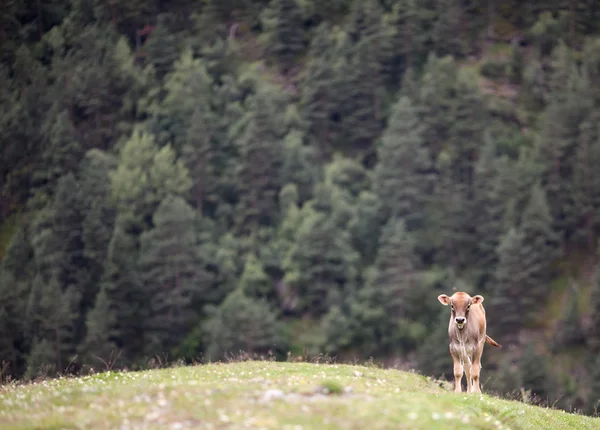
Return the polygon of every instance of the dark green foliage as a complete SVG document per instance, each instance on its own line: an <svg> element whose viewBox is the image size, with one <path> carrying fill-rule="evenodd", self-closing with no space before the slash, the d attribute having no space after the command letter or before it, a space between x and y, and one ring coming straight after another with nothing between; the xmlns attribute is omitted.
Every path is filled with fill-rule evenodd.
<svg viewBox="0 0 600 430"><path fill-rule="evenodd" d="M275 30L275 40L272 49L273 53L278 59L285 74L293 68L299 54L303 53L304 47L304 31L301 13L296 0L276 0L277 6L277 22Z"/></svg>
<svg viewBox="0 0 600 430"><path fill-rule="evenodd" d="M344 74L344 83L343 105L341 114L344 142L344 147L352 151L360 149L364 151L370 149L383 129L384 91L384 78L383 67L385 40L385 35L382 29L382 12L377 1L353 2L353 9L350 15L350 21L346 31L347 37L343 53L347 59L341 70Z"/></svg>
<svg viewBox="0 0 600 430"><path fill-rule="evenodd" d="M552 264L561 254L560 242L552 227L552 221L544 191L538 186L534 186L531 192L530 200L524 211L520 229L523 235L523 241L520 252L523 257L523 263L527 269L527 276L522 286L523 292L527 294L527 300L533 306L536 300L542 300L549 291L549 283L552 276Z"/></svg>
<svg viewBox="0 0 600 430"><path fill-rule="evenodd" d="M597 272L594 275L590 298L590 319L588 332L586 334L587 343L592 353L596 354L600 353L600 279Z"/></svg>
<svg viewBox="0 0 600 430"><path fill-rule="evenodd" d="M578 295L574 292L570 292L569 296L566 301L567 304L567 308L563 318L558 323L554 340L556 348L564 348L581 346L586 344L586 340L585 333L582 326L580 313L578 307Z"/></svg>
<svg viewBox="0 0 600 430"><path fill-rule="evenodd" d="M253 354L260 354L265 355L270 351L274 353L282 348L280 337L277 327L276 315L266 302L248 297L241 289L237 289L228 295L219 307L209 309L210 316L205 326L208 346L206 356L208 360L216 360L231 356L236 357L243 353L253 356Z"/></svg>
<svg viewBox="0 0 600 430"><path fill-rule="evenodd" d="M344 131L342 123L342 117L345 107L345 82L346 76L339 71L346 67L346 61L341 52L340 43L331 34L333 28L324 22L316 29L310 46L308 63L303 87L301 104L307 123L308 136L317 150L322 159L328 156L333 147L340 143Z"/></svg>
<svg viewBox="0 0 600 430"><path fill-rule="evenodd" d="M524 238L520 230L511 228L502 239L498 248L498 264L494 276L494 298L490 307L491 311L487 321L492 326L502 326L506 342L518 342L518 327L522 326L528 294L526 289L527 267L523 259L522 249ZM504 312L507 307L511 308L512 312Z"/></svg>
<svg viewBox="0 0 600 430"><path fill-rule="evenodd" d="M461 27L461 22L465 19L464 14L459 2L455 0L436 0L436 5L437 19L433 28L433 39L436 52L439 56L452 55L460 58L467 53L467 42L462 34L460 34Z"/></svg>
<svg viewBox="0 0 600 430"><path fill-rule="evenodd" d="M423 341L417 350L420 367L423 371L438 378L443 377L448 380L453 380L452 361L449 350L448 324L450 317L446 309L442 310L435 320L435 328Z"/></svg>
<svg viewBox="0 0 600 430"><path fill-rule="evenodd" d="M374 189L377 194L382 205L384 217L398 217L404 220L407 230L412 231L422 229L426 215L425 210L428 200L428 195L431 191L431 160L423 138L423 129L420 123L414 106L410 99L402 96L394 106L387 129L383 136L378 152L379 162L374 171Z"/></svg>
<svg viewBox="0 0 600 430"><path fill-rule="evenodd" d="M147 64L151 64L156 72L158 77L162 78L170 71L173 64L177 58L181 49L178 38L177 38L168 22L173 20L170 14L160 14L157 19L157 23L144 46L143 50Z"/></svg>
<svg viewBox="0 0 600 430"><path fill-rule="evenodd" d="M240 139L240 162L237 173L240 190L240 201L238 210L239 228L245 232L254 231L260 226L273 226L277 221L278 209L277 198L281 185L281 167L283 159L283 151L279 140L275 122L276 114L276 105L266 89L257 93L252 100L252 112L244 131Z"/></svg>
<svg viewBox="0 0 600 430"><path fill-rule="evenodd" d="M164 146L159 149L152 134L137 129L121 150L118 167L110 173L111 190L117 209L120 213L127 214L136 224L137 229L145 229L152 224L152 215L162 200L168 195L183 196L187 197L191 187L191 182L188 171L181 161L176 159L176 155L171 146Z"/></svg>
<svg viewBox="0 0 600 430"><path fill-rule="evenodd" d="M536 352L535 347L530 342L525 348L520 361L520 375L524 390L530 390L534 400L547 402L552 388L552 375L550 369L550 363L547 356Z"/></svg>
<svg viewBox="0 0 600 430"><path fill-rule="evenodd" d="M475 219L475 231L478 239L476 257L477 265L476 269L482 274L480 278L482 285L487 285L493 275L493 271L498 261L497 249L504 230L504 217L506 209L506 202L504 198L500 173L501 165L496 153L496 145L491 140L487 139L475 167L474 190L474 204L478 209Z"/></svg>
<svg viewBox="0 0 600 430"><path fill-rule="evenodd" d="M80 174L80 191L83 205L82 214L82 239L84 247L84 253L89 269L90 290L95 294L97 290L97 285L101 278L103 273L110 241L114 227L116 213L115 208L110 198L110 189L109 172L115 168L117 164L116 160L113 156L98 150L91 150L86 155L82 163L82 168Z"/></svg>
<svg viewBox="0 0 600 430"><path fill-rule="evenodd" d="M153 217L153 229L143 234L140 239L140 255L139 259L140 277L144 291L148 295L149 311L145 326L145 331L148 343L147 348L149 353L160 353L169 351L181 341L183 334L193 326L197 319L193 310L193 304L202 302L211 285L211 279L204 269L200 246L195 229L195 212L182 198L168 195L160 204ZM181 333L175 337L173 333Z"/></svg>
<svg viewBox="0 0 600 430"><path fill-rule="evenodd" d="M357 325L357 341L364 348L366 354L400 352L414 348L416 340L421 338L425 329L420 322L413 319L410 311L411 303L415 303L416 293L420 287L419 275L415 267L416 260L412 238L407 233L401 220L392 218L382 230L379 242L379 250L373 269L369 274L364 287L359 291L353 312Z"/></svg>
<svg viewBox="0 0 600 430"><path fill-rule="evenodd" d="M99 292L95 299L94 306L88 314L86 323L87 327L87 336L82 348L85 359L91 364L97 366L101 360L108 361L114 347L119 351L121 359L126 363L133 361L143 352L144 340L143 326L148 313L148 296L141 283L139 271L137 265L137 240L129 231L129 223L122 217L117 219L107 251L107 258ZM109 356L103 355L109 352Z"/></svg>
<svg viewBox="0 0 600 430"><path fill-rule="evenodd" d="M355 285L357 271L355 266L359 258L358 253L351 247L351 237L345 226L349 219L349 213L338 188L328 184L319 184L315 192L315 198L309 203L301 215L301 219L296 231L293 245L289 250L284 262L285 282L292 286L300 300L297 311L318 315L322 315L327 308L336 304L341 304L342 297L351 293Z"/></svg>
<svg viewBox="0 0 600 430"><path fill-rule="evenodd" d="M588 398L587 406L588 412L596 416L600 415L600 356L596 356L596 360L593 360L592 365L590 371L591 389Z"/></svg>
<svg viewBox="0 0 600 430"><path fill-rule="evenodd" d="M265 272L260 261L255 255L251 254L247 257L239 283L239 287L247 297L264 298L269 298L274 294L273 282Z"/></svg>

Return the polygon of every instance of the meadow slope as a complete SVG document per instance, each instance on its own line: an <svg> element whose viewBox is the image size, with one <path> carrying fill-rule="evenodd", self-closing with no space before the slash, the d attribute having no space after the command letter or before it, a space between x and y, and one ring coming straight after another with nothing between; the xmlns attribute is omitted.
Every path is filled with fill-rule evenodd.
<svg viewBox="0 0 600 430"><path fill-rule="evenodd" d="M361 366L251 361L124 373L110 372L78 378L65 378L18 386L4 386L0 388L0 429L183 429L187 428L318 429L548 429L600 429L600 419L581 416L483 395L456 394L449 391L449 387L418 374Z"/></svg>

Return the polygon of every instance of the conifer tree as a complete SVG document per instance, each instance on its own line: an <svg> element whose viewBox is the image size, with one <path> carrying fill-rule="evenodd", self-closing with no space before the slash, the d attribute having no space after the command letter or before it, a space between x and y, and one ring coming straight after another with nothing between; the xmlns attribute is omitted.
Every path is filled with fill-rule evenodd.
<svg viewBox="0 0 600 430"><path fill-rule="evenodd" d="M302 53L304 49L304 32L301 12L295 0L277 0L277 21L275 31L275 43L273 47L273 53L279 60L282 70L286 73L293 67L298 55Z"/></svg>
<svg viewBox="0 0 600 430"><path fill-rule="evenodd" d="M239 218L239 227L243 232L255 231L260 225L269 226L276 222L278 209L277 198L281 185L281 167L283 159L283 152L273 123L275 114L273 101L269 99L269 94L263 89L254 96L249 119L240 142L240 162L237 173L240 191Z"/></svg>
<svg viewBox="0 0 600 430"><path fill-rule="evenodd" d="M158 148L153 135L138 129L124 145L119 157L119 163L117 169L110 173L111 195L115 200L118 211L123 214L132 217L137 229L144 229L151 225L151 219L152 215L162 200L168 195L183 196L187 197L192 184L187 170L182 161L177 159L174 150L168 145Z"/></svg>
<svg viewBox="0 0 600 430"><path fill-rule="evenodd" d="M52 324L67 324L73 332L68 336L49 335L53 328L47 328L44 333L36 332L40 339L50 340L47 336L52 336L52 342L69 342L60 348L72 351L84 335L82 320L88 304L93 301L93 297L89 297L86 289L89 277L84 251L82 235L82 202L78 184L73 174L69 174L59 179L54 199L51 205L41 212L34 228L32 242L35 259L37 283L41 285L47 284L52 285L45 289L39 289L37 293L37 303L40 307L40 331L48 325L42 321L54 321ZM64 363L60 354L56 354L58 367ZM61 299L67 304L61 305L52 301ZM78 320L77 325L71 318ZM34 307L31 312L37 313Z"/></svg>
<svg viewBox="0 0 600 430"><path fill-rule="evenodd" d="M591 366L590 378L591 384L591 389L588 395L587 408L589 413L596 416L600 414L600 355L597 355Z"/></svg>
<svg viewBox="0 0 600 430"><path fill-rule="evenodd" d="M520 229L523 235L521 254L527 271L527 276L524 280L523 291L527 298L526 309L530 309L537 301L543 299L549 290L549 283L552 276L551 270L553 261L561 255L561 244L552 226L552 219L543 189L537 185L532 188L529 202L523 213L523 217Z"/></svg>
<svg viewBox="0 0 600 430"><path fill-rule="evenodd" d="M597 267L594 275L593 284L590 295L590 317L589 328L586 334L587 343L592 354L600 354L600 279Z"/></svg>
<svg viewBox="0 0 600 430"><path fill-rule="evenodd" d="M84 257L89 270L88 283L85 294L89 301L84 305L86 310L92 307L92 302L99 290L99 283L104 272L109 244L113 232L116 213L114 205L110 198L110 190L109 172L115 169L117 165L117 161L115 157L102 151L94 149L89 151L83 159L79 175L80 192L82 203L82 237Z"/></svg>
<svg viewBox="0 0 600 430"><path fill-rule="evenodd" d="M557 331L555 341L555 347L562 348L574 347L585 344L586 342L585 334L580 319L580 315L578 307L578 295L571 290L567 299L567 308L563 316L557 326Z"/></svg>
<svg viewBox="0 0 600 430"><path fill-rule="evenodd" d="M222 358L229 356L237 356L241 353L245 353L251 357L255 354L266 354L270 351L276 352L280 341L280 334L278 333L276 315L265 301L248 297L241 289L236 289L227 296L220 306L210 308L208 312L210 316L204 327L208 346L206 355L209 360Z"/></svg>
<svg viewBox="0 0 600 430"><path fill-rule="evenodd" d="M398 217L404 220L407 231L413 231L424 227L424 222L426 215L425 210L427 203L427 197L431 190L430 174L431 164L423 138L421 125L411 100L406 97L401 97L395 105L387 128L382 138L381 146L378 151L378 163L375 168L374 177L374 190L381 201L384 217Z"/></svg>
<svg viewBox="0 0 600 430"><path fill-rule="evenodd" d="M491 325L500 326L504 328L506 343L516 343L518 339L518 331L522 325L528 303L529 292L526 283L528 274L522 252L524 243L524 237L520 230L512 228L503 236L498 248L499 261L494 276L494 296L487 322ZM511 308L512 312L504 312L507 306Z"/></svg>
<svg viewBox="0 0 600 430"><path fill-rule="evenodd" d="M51 374L65 371L75 357L78 342L77 335L80 295L75 286L72 285L64 289L59 280L56 276L52 276L47 283L40 276L36 276L33 282L30 301L34 305L27 310L28 317L36 320L36 327L33 337L33 342L28 357L27 364L28 368L27 375L34 376L43 371L43 366L51 366Z"/></svg>
<svg viewBox="0 0 600 430"><path fill-rule="evenodd" d="M461 32L461 23L464 18L462 6L457 0L437 0L436 5L437 19L434 25L433 32L433 38L437 55L441 56L450 55L460 57L464 55L468 52L464 36Z"/></svg>
<svg viewBox="0 0 600 430"><path fill-rule="evenodd" d="M297 130L293 129L285 136L283 143L283 158L281 172L281 182L284 184L295 184L297 191L299 202L303 203L312 197L313 189L322 174L322 170L319 162L318 155L313 146L306 145L304 141L304 135Z"/></svg>
<svg viewBox="0 0 600 430"><path fill-rule="evenodd" d="M341 140L344 134L342 119L345 109L344 100L345 82L347 78L343 73L347 61L340 51L339 44L332 35L333 29L326 23L322 23L317 28L311 42L306 74L303 84L303 89L301 103L302 109L307 122L308 138L317 149L322 160L326 159L332 150Z"/></svg>
<svg viewBox="0 0 600 430"><path fill-rule="evenodd" d="M180 342L184 333L196 323L196 315L192 308L193 304L201 302L204 294L208 292L211 286L211 280L204 268L197 236L195 230L195 212L181 197L166 196L160 204L153 218L154 228L141 235L139 265L144 289L149 297L149 313L145 326L145 331L148 338L148 352L157 353L167 352Z"/></svg>
<svg viewBox="0 0 600 430"><path fill-rule="evenodd" d="M109 365L116 363L111 363L111 359L119 356L117 341L122 340L119 332L117 328L118 326L116 309L112 305L112 301L108 291L110 287L108 283L103 283L101 288L96 296L94 306L87 315L86 322L86 338L79 348L84 357L84 361L94 366Z"/></svg>
<svg viewBox="0 0 600 430"><path fill-rule="evenodd" d="M552 376L550 372L548 357L537 353L534 348L533 344L529 343L525 348L520 363L520 372L524 390L530 390L535 397L543 401L547 400L552 384L551 380Z"/></svg>
<svg viewBox="0 0 600 430"><path fill-rule="evenodd" d="M418 287L418 278L415 266L414 244L406 232L402 221L392 217L382 230L379 244L380 248L372 271L365 287L360 291L354 307L354 317L360 321L358 330L360 338L369 354L376 352L383 353L398 352L411 347L410 327L412 323L408 317L407 310L416 303L412 302L413 293Z"/></svg>
<svg viewBox="0 0 600 430"><path fill-rule="evenodd" d="M145 59L147 63L152 65L157 74L158 78L160 79L170 72L174 62L176 61L181 44L169 25L169 21L172 21L170 14L166 13L158 14L156 21L157 23L149 37L143 48L145 55Z"/></svg>
<svg viewBox="0 0 600 430"><path fill-rule="evenodd" d="M107 258L98 294L95 299L94 306L87 315L86 323L87 331L86 338L80 348L85 360L94 366L99 365L98 359L107 361L113 353L118 355L122 363L130 363L140 357L145 342L144 323L148 315L148 294L142 287L139 270L137 266L138 250L137 237L130 233L129 223L124 216L119 216L116 221L107 252Z"/></svg>
<svg viewBox="0 0 600 430"><path fill-rule="evenodd" d="M243 291L246 296L254 298L262 298L269 299L273 297L274 290L272 281L265 272L261 261L254 254L250 254L247 258L244 267L239 283L239 288Z"/></svg>
<svg viewBox="0 0 600 430"><path fill-rule="evenodd" d="M493 271L498 261L498 246L504 231L504 218L506 202L504 198L500 173L500 162L496 155L496 147L492 139L487 139L475 167L474 190L474 207L478 209L475 218L475 231L477 238L477 251L475 255L477 269L481 271L482 276L481 281L485 286L493 275Z"/></svg>
<svg viewBox="0 0 600 430"><path fill-rule="evenodd" d="M367 149L373 147L377 138L383 130L384 88L383 62L384 58L385 35L382 30L382 12L377 1L354 2L347 31L349 48L346 52L347 63L345 69L339 69L346 81L346 92L342 95L344 99L342 122L344 133L344 147L352 150Z"/></svg>
<svg viewBox="0 0 600 430"><path fill-rule="evenodd" d="M292 287L299 298L297 312L308 312L314 315L322 315L329 306L340 304L343 297L351 292L354 287L357 274L355 265L359 257L351 245L351 238L346 226L350 218L347 206L339 193L330 184L318 184L314 199L308 203L301 216L301 220L295 234L295 240L284 261L285 276L284 281Z"/></svg>

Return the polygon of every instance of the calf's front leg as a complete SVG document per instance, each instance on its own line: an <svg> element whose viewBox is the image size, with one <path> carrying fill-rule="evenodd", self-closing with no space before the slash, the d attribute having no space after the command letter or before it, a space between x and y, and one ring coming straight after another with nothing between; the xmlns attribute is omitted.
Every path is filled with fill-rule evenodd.
<svg viewBox="0 0 600 430"><path fill-rule="evenodd" d="M483 342L479 347L477 352L475 354L472 365L471 370L473 382L472 389L471 391L477 393L481 393L480 384L481 357L483 350Z"/></svg>
<svg viewBox="0 0 600 430"><path fill-rule="evenodd" d="M459 357L457 356L452 352L451 353L454 364L454 366L455 392L462 392L462 386L461 388L463 373L463 365Z"/></svg>

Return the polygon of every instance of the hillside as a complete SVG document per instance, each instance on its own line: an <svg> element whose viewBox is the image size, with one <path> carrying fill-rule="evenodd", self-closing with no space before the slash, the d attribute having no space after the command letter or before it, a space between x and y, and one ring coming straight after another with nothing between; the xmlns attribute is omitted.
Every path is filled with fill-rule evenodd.
<svg viewBox="0 0 600 430"><path fill-rule="evenodd" d="M418 374L361 366L253 361L122 373L109 372L80 378L51 380L27 385L2 388L0 399L0 424L3 429L67 428L104 429L108 428L135 429L236 428L261 429L464 429L596 429L600 424L600 419L591 418L500 399L487 395L458 395L448 391L448 387Z"/></svg>
<svg viewBox="0 0 600 430"><path fill-rule="evenodd" d="M381 362L436 377L451 377L447 347L448 311L434 298L458 290L484 295L491 335L505 347L486 356L487 388L511 398L523 390L558 408L594 415L600 396L600 291L598 252L600 217L600 3L587 1L401 0L130 0L56 0L41 2L0 2L0 344L1 382L78 374L108 360L116 369L142 370L157 356L188 363L224 360L235 350L285 361L287 355L324 356Z"/></svg>

